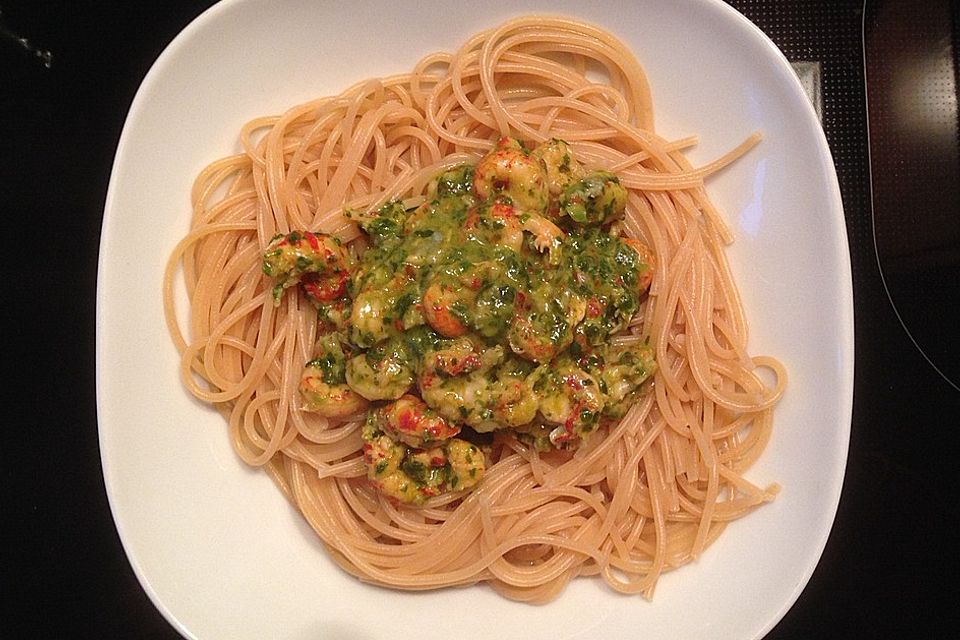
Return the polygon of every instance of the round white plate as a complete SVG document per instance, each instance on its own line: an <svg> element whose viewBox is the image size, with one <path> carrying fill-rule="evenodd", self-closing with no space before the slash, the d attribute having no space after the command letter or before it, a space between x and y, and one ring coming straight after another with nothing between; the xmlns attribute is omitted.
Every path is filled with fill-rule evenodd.
<svg viewBox="0 0 960 640"><path fill-rule="evenodd" d="M149 597L182 634L200 638L459 638L495 636L499 638L754 638L767 632L796 600L818 562L837 508L847 451L852 400L853 320L850 268L841 201L830 153L812 108L785 58L757 28L722 2L709 0L578 3L564 0L500 0L483 3L354 1L348 2L238 0L221 3L201 15L170 44L147 75L130 109L116 156L104 215L98 288L97 373L101 453L109 500L126 552ZM190 186L198 170L214 159L238 150L237 133L244 122L318 96L336 93L360 79L404 72L429 51L454 49L470 35L514 15L536 11L577 16L610 29L631 46L650 75L658 131L672 138L698 133L702 143L689 154L696 164L716 157L759 128L766 135L763 144L707 184L737 234L729 254L751 324L750 350L782 358L790 373L789 388L777 410L773 441L748 477L762 485L776 481L784 487L777 500L731 526L698 562L664 576L652 601L617 595L596 579L577 579L556 602L541 607L511 603L483 586L424 593L401 593L365 585L338 570L312 532L264 473L244 466L231 450L222 416L188 396L178 377L178 357L165 329L161 304L161 274L170 250L188 229Z"/></svg>

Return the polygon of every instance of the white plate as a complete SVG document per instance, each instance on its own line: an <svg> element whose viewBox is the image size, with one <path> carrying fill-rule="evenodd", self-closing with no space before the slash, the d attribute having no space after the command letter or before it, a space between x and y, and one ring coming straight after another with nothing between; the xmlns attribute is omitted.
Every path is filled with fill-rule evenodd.
<svg viewBox="0 0 960 640"><path fill-rule="evenodd" d="M185 635L202 638L445 638L496 635L501 639L601 637L689 638L762 637L791 606L816 566L836 512L846 457L852 401L853 321L850 267L840 195L830 154L816 117L786 59L758 29L726 5L712 0L582 3L559 0L502 0L480 3L292 0L282 3L237 0L216 5L193 22L166 49L146 77L132 105L117 152L104 216L98 289L97 377L101 453L110 503L125 549L146 592L171 623ZM777 481L784 486L778 500L731 526L700 561L663 577L652 602L614 594L597 579L578 579L552 604L538 607L511 603L482 586L411 595L363 585L335 568L311 530L264 474L243 465L231 450L222 416L190 398L178 379L178 356L166 333L161 306L161 275L168 253L188 228L190 183L204 164L238 149L237 134L242 123L320 95L336 93L359 79L406 71L426 52L457 47L465 38L510 16L533 11L574 15L610 28L631 46L650 74L658 130L670 137L699 133L702 143L690 154L696 163L712 159L760 128L767 137L759 147L707 185L738 235L729 253L751 323L751 352L775 354L790 368L789 390L777 410L773 442L748 476L760 484Z"/></svg>

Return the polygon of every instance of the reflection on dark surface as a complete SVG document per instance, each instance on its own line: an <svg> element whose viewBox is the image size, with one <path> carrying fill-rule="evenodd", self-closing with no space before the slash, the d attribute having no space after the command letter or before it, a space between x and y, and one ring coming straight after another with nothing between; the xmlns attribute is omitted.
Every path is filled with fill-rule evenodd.
<svg viewBox="0 0 960 640"><path fill-rule="evenodd" d="M960 386L960 341L955 338L960 319L960 160L958 156L957 74L957 32L956 11L947 0L932 0L920 3L896 0L868 7L864 32L875 235L879 263L889 295L908 333L927 359L955 386Z"/></svg>
<svg viewBox="0 0 960 640"><path fill-rule="evenodd" d="M36 46L27 38L19 34L5 24L2 5L0 8L0 46L8 48L12 47L20 53L24 55L35 59L46 68L51 68L53 57L51 52Z"/></svg>

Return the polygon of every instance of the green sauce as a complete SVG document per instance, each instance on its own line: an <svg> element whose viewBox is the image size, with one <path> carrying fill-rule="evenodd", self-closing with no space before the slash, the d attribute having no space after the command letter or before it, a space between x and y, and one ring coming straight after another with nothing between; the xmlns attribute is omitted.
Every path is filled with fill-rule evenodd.
<svg viewBox="0 0 960 640"><path fill-rule="evenodd" d="M342 296L316 301L323 334L338 331L336 340L322 338L325 356L311 361L328 385L346 384L373 403L374 412L405 393L419 395L436 418L480 432L507 432L540 448L576 446L606 420L620 417L638 396L655 369L652 348L633 339L614 347L610 337L624 332L640 308L652 267L643 258L653 254L636 249L614 230L624 213L627 192L608 171L585 172L564 141L552 140L531 151L516 140L504 139L476 165L459 165L436 176L428 186L426 201L412 209L393 201L370 213L347 211L367 235L368 247L353 264ZM478 469L463 461L463 473L452 473L452 463L424 463L425 450L408 445L389 469L381 459L371 471L372 476L390 475L393 494L405 501L418 500L410 487L440 491L470 482ZM335 270L307 250L294 231L264 253L264 272L276 278L279 294L303 278L332 280ZM352 356L345 371L340 341ZM364 436L368 444L384 436L380 430Z"/></svg>

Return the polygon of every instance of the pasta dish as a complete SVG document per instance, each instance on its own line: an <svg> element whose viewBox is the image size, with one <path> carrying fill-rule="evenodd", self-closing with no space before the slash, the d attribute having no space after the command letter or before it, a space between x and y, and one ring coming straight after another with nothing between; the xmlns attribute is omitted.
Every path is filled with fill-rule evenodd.
<svg viewBox="0 0 960 640"><path fill-rule="evenodd" d="M758 487L743 477L771 437L773 410L786 385L785 369L775 358L747 353L747 322L723 248L734 238L705 191L705 180L761 141L756 133L719 159L695 168L683 154L697 139L668 140L655 133L650 91L642 68L629 50L603 29L564 18L528 15L474 35L457 52L428 54L407 74L363 81L345 90L248 123L239 133L243 152L210 163L193 184L191 227L169 258L164 281L165 312L172 337L182 356L181 375L190 392L223 412L235 451L246 463L263 468L314 529L340 567L364 581L409 591L485 582L507 598L540 604L556 597L573 577L598 575L616 591L652 596L659 575L696 559L731 522L774 498L778 486ZM184 328L178 319L174 291L181 275L190 305ZM772 371L772 385L758 374Z"/></svg>

